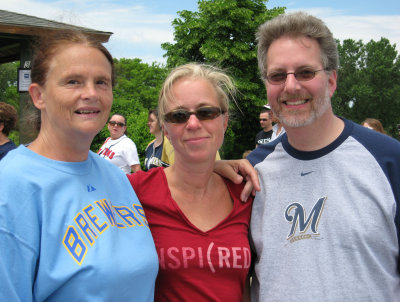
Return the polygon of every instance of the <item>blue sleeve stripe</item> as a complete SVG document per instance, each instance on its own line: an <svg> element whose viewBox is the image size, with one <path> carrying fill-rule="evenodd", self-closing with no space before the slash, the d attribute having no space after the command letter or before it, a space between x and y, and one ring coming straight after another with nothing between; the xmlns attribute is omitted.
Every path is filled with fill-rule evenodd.
<svg viewBox="0 0 400 302"><path fill-rule="evenodd" d="M362 126L355 124L352 136L372 154L384 172L390 185L396 202L395 224L397 229L397 236L399 243L399 255L400 253L400 143L391 137L377 132L372 132ZM399 256L398 265L398 270L400 273L400 258Z"/></svg>
<svg viewBox="0 0 400 302"><path fill-rule="evenodd" d="M273 141L266 144L260 145L250 153L247 157L247 158L253 166L263 161L267 156L273 152L278 143L280 143L283 137L286 137L286 133L284 133Z"/></svg>

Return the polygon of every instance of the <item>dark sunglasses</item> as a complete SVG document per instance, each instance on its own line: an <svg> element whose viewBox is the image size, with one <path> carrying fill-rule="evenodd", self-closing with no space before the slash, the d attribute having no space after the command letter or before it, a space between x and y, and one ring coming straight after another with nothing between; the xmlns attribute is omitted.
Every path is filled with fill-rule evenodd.
<svg viewBox="0 0 400 302"><path fill-rule="evenodd" d="M187 122L192 114L193 114L200 120L212 120L225 113L221 108L215 107L201 107L197 109L194 112L183 109L178 109L170 112L164 115L164 119L166 122L173 123L183 123Z"/></svg>
<svg viewBox="0 0 400 302"><path fill-rule="evenodd" d="M259 120L261 121L267 121L267 119L263 119L265 118L261 119Z"/></svg>
<svg viewBox="0 0 400 302"><path fill-rule="evenodd" d="M120 122L113 121L109 121L109 124L112 126L118 125L116 126L121 127L125 126L125 124Z"/></svg>
<svg viewBox="0 0 400 302"><path fill-rule="evenodd" d="M287 72L273 72L269 74L266 76L267 80L270 84L277 85L285 83L288 75L293 74L297 81L307 81L312 80L315 76L317 72L326 70L327 69L314 70L304 69L295 72L291 72L285 73Z"/></svg>

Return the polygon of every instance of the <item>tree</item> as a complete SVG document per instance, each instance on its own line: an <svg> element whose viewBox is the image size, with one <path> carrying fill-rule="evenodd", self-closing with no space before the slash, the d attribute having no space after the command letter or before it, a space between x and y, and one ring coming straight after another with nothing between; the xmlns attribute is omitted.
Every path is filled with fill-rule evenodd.
<svg viewBox="0 0 400 302"><path fill-rule="evenodd" d="M156 63L152 63L152 66L142 62L139 58L131 59L123 58L119 60L115 60L116 81L116 85L114 88L114 95L115 99L123 98L139 100L143 107L149 109L157 106L158 96L162 83L166 76L167 72L166 68Z"/></svg>
<svg viewBox="0 0 400 302"><path fill-rule="evenodd" d="M171 22L174 28L174 43L162 43L162 48L166 50L167 66L171 68L189 62L212 64L226 70L234 80L240 92L236 98L236 103L231 107L229 128L225 136L225 141L221 152L223 158L239 158L245 150L254 148L254 137L259 128L258 121L258 115L262 105L266 103L266 97L264 85L261 81L257 65L257 61L255 33L260 25L266 21L284 12L284 8L267 9L265 3L268 1L254 0L199 0L198 5L198 12L184 11L177 12L180 17Z"/></svg>
<svg viewBox="0 0 400 302"><path fill-rule="evenodd" d="M13 106L17 109L19 108L19 96L17 90L17 70L19 66L19 62L12 62L10 63L5 63L0 65L0 101L7 103Z"/></svg>
<svg viewBox="0 0 400 302"><path fill-rule="evenodd" d="M338 48L340 56L340 65L338 75L338 85L336 93L333 98L333 104L335 113L360 123L366 118L370 117L378 119L381 121L386 131L393 136L397 137L396 125L400 122L399 114L400 110L400 60L395 45L391 45L388 39L382 37L380 41L369 41L366 45L361 41L355 41L350 39L342 41L343 43L338 42Z"/></svg>
<svg viewBox="0 0 400 302"><path fill-rule="evenodd" d="M12 62L8 63L0 64L0 102L4 102L9 104L15 107L18 112L19 108L19 95L17 89L17 71L19 66L19 62ZM15 130L10 133L9 138L17 145L19 145L19 131Z"/></svg>

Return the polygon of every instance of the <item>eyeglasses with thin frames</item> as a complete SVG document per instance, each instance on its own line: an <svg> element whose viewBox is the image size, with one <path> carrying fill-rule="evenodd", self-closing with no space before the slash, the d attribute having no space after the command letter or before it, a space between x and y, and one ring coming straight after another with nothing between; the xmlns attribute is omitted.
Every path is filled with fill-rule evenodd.
<svg viewBox="0 0 400 302"><path fill-rule="evenodd" d="M315 76L317 72L324 71L328 70L325 67L324 69L314 70L306 69L302 69L298 71L292 72L273 72L269 74L266 75L266 78L269 83L273 85L277 85L284 84L286 81L287 77L289 74L293 74L297 81L308 81L312 80Z"/></svg>

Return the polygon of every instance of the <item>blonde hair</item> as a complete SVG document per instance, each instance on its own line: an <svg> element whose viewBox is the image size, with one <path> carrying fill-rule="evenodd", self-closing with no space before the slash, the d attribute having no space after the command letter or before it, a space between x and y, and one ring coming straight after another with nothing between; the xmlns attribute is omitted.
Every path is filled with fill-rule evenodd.
<svg viewBox="0 0 400 302"><path fill-rule="evenodd" d="M213 66L209 65L194 63L191 63L183 65L174 68L169 74L164 82L159 95L158 116L161 123L164 123L164 116L166 113L168 102L174 99L172 91L172 87L175 82L182 78L205 79L213 86L217 95L220 107L224 112L228 112L230 97L233 101L236 89L232 80L228 75L221 70Z"/></svg>

